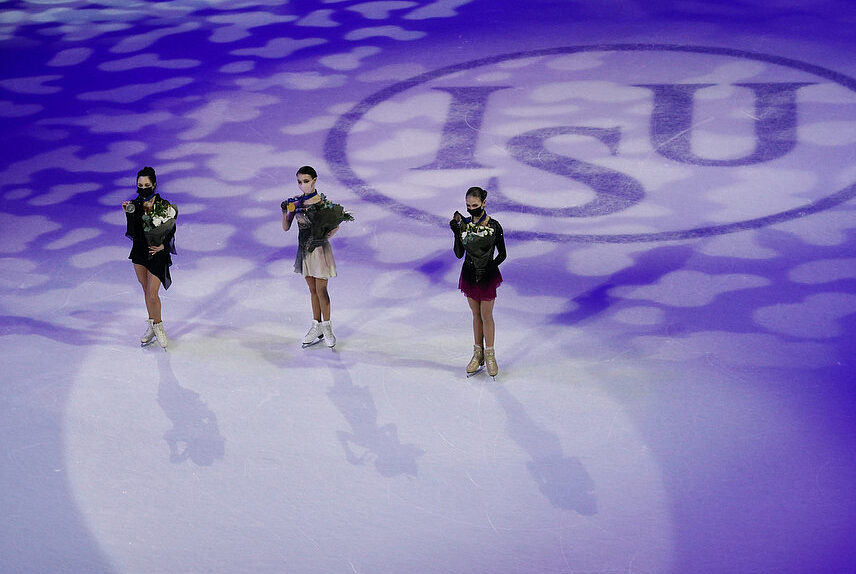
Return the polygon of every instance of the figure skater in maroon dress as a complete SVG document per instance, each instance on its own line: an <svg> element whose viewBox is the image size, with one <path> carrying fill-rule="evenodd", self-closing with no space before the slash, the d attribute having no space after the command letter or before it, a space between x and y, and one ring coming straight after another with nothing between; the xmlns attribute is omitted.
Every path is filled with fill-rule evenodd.
<svg viewBox="0 0 856 574"><path fill-rule="evenodd" d="M472 358L466 368L467 375L471 376L486 366L489 375L494 378L498 372L494 349L495 329L493 310L497 288L503 281L498 267L506 258L506 249L501 224L485 212L487 192L479 187L472 187L467 190L465 198L467 210L471 217L464 218L457 210L449 224L454 234L454 252L457 258L464 258L458 288L465 294L473 316L474 349Z"/></svg>

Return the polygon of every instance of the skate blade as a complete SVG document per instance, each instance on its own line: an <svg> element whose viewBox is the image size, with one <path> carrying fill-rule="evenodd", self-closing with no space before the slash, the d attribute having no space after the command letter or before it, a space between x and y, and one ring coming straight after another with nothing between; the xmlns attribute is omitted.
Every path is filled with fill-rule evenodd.
<svg viewBox="0 0 856 574"><path fill-rule="evenodd" d="M307 348L313 346L317 344L323 340L323 336L309 343L302 343L302 348Z"/></svg>
<svg viewBox="0 0 856 574"><path fill-rule="evenodd" d="M469 378L478 374L484 371L485 367L482 364L476 371L472 373L467 373L467 378Z"/></svg>
<svg viewBox="0 0 856 574"><path fill-rule="evenodd" d="M153 338L153 339L145 343L141 342L141 348L144 348L149 346L155 343L156 341L157 340Z"/></svg>

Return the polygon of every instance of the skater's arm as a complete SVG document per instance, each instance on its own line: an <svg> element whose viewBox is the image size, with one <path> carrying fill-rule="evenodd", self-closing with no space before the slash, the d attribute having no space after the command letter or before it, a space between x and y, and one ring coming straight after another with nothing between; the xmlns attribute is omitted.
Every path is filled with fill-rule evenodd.
<svg viewBox="0 0 856 574"><path fill-rule="evenodd" d="M149 255L153 256L159 252L167 250L172 254L176 254L175 243L174 237L175 237L176 226L173 226L164 237L162 243L158 245L149 245L148 248Z"/></svg>
<svg viewBox="0 0 856 574"><path fill-rule="evenodd" d="M338 230L338 225L337 227L329 231L325 236L321 237L315 237L313 236L309 243L310 247L314 248L323 246Z"/></svg>
<svg viewBox="0 0 856 574"><path fill-rule="evenodd" d="M283 210L282 215L282 227L283 231L287 232L290 228L294 218L296 212L294 211Z"/></svg>
<svg viewBox="0 0 856 574"><path fill-rule="evenodd" d="M497 250L497 254L493 261L494 265L498 267L506 258L507 256L502 227L497 221L493 221L495 232L495 246Z"/></svg>
<svg viewBox="0 0 856 574"><path fill-rule="evenodd" d="M175 247L175 236L177 225L171 228L164 241L163 247L166 247L171 254L177 254Z"/></svg>
<svg viewBox="0 0 856 574"><path fill-rule="evenodd" d="M142 208L138 212L136 209L132 214L125 211L126 221L126 237L133 240L136 234L141 233L142 219L141 221ZM123 209L124 211L126 205L134 203L131 201L122 202Z"/></svg>
<svg viewBox="0 0 856 574"><path fill-rule="evenodd" d="M461 218L459 213L455 211L455 215L450 222L450 228L452 229L454 236L454 244L453 249L457 258L462 258L465 250L461 238Z"/></svg>
<svg viewBox="0 0 856 574"><path fill-rule="evenodd" d="M456 232L455 234L454 247L453 247L455 255L459 259L463 257L465 252L465 249L462 242L460 232Z"/></svg>

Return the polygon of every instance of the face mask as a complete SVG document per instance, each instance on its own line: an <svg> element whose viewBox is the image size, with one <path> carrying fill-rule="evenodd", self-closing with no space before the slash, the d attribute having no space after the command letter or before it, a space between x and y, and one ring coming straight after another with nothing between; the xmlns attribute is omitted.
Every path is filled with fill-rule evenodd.
<svg viewBox="0 0 856 574"><path fill-rule="evenodd" d="M469 214L475 218L479 218L483 214L484 210L483 208L479 208L473 209L468 208L467 210Z"/></svg>
<svg viewBox="0 0 856 574"><path fill-rule="evenodd" d="M138 197L137 199L144 201L149 201L155 194L155 187L136 187Z"/></svg>

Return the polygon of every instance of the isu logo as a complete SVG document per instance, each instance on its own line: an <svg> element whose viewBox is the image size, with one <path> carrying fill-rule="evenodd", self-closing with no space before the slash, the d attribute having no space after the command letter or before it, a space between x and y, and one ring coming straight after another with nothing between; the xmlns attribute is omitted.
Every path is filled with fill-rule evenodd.
<svg viewBox="0 0 856 574"><path fill-rule="evenodd" d="M607 45L557 48L489 57L432 71L391 86L368 97L338 119L325 143L325 155L338 179L365 197L403 215L439 224L445 223L471 184L488 188L490 210L500 217L508 233L520 239L617 242L660 241L721 234L778 223L827 209L856 195L856 128L856 80L822 67L776 56L716 48L654 45Z"/></svg>

